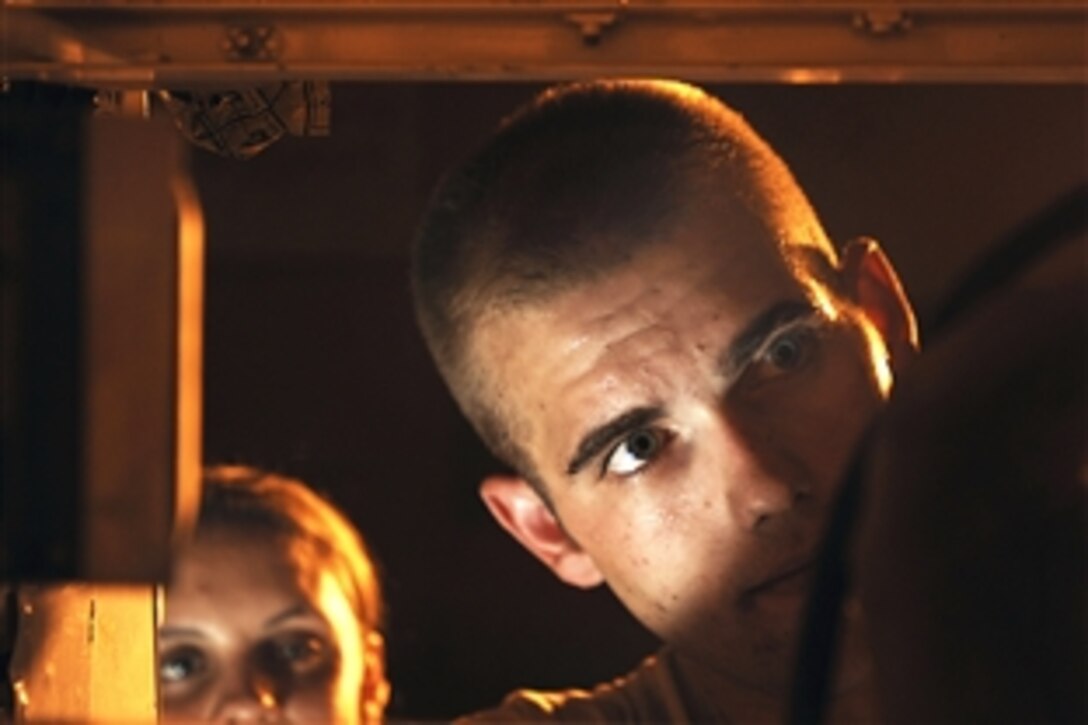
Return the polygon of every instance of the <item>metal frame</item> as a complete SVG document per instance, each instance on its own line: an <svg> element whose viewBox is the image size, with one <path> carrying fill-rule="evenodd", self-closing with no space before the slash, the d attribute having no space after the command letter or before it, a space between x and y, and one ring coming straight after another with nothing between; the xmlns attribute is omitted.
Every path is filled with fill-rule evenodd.
<svg viewBox="0 0 1088 725"><path fill-rule="evenodd" d="M580 0L377 0L322 0L286 2L255 0L107 0L103 1L3 0L4 27L0 48L0 70L6 80L32 79L105 88L178 88L295 79L354 80L553 80L605 75L666 75L698 81L1084 83L1088 76L1088 7L1082 0L1024 1L932 0L925 2L798 0L615 0L609 3Z"/></svg>

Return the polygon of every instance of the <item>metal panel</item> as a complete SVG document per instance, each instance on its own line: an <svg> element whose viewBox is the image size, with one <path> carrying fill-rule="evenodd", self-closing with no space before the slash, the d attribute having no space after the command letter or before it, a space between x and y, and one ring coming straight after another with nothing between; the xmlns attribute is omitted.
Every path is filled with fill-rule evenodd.
<svg viewBox="0 0 1088 725"><path fill-rule="evenodd" d="M157 609L155 588L151 585L110 586L83 582L41 587L23 587L19 593L19 628L10 669L14 694L14 722L59 723L152 723L156 721L156 693L155 640Z"/></svg>
<svg viewBox="0 0 1088 725"><path fill-rule="evenodd" d="M170 123L105 117L91 119L9 99L0 115L6 163L0 178L5 192L3 307L2 487L0 491L0 578L9 581L76 579L91 581L164 581L175 531L191 527L199 485L202 228L193 197L179 180L180 140Z"/></svg>
<svg viewBox="0 0 1088 725"><path fill-rule="evenodd" d="M220 2L184 0L89 2L6 0L3 74L10 79L36 79L94 86L175 88L295 79L485 79L540 80L606 75L667 75L702 81L861 82L1083 82L1086 77L1086 8L1079 0L1024 2L888 2L681 0L622 0L618 2L478 0L263 2L259 0Z"/></svg>

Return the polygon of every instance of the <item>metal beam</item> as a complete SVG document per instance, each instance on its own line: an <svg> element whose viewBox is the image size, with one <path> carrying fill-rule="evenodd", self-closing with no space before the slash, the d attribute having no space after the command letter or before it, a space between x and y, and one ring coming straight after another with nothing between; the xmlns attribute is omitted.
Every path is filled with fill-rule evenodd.
<svg viewBox="0 0 1088 725"><path fill-rule="evenodd" d="M838 1L618 0L614 2L495 0L459 0L266 2L261 0L117 0L102 2L5 0L0 70L8 80L28 79L115 88L177 88L255 83L286 79L365 80L548 80L607 75L666 75L701 81L840 82L1084 82L1088 76L1088 10L1081 0L1027 2L947 0L943 2Z"/></svg>

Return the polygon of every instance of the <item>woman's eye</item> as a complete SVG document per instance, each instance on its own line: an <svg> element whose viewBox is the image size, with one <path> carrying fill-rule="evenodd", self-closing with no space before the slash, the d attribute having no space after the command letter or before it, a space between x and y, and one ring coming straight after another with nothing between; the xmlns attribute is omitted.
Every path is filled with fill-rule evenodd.
<svg viewBox="0 0 1088 725"><path fill-rule="evenodd" d="M604 472L620 475L628 475L638 472L658 456L667 441L668 435L666 431L656 428L641 428L628 434L608 455L604 463Z"/></svg>
<svg viewBox="0 0 1088 725"><path fill-rule="evenodd" d="M325 659L328 648L323 639L315 635L299 633L282 638L276 644L276 652L278 657L296 671L306 670L321 662Z"/></svg>
<svg viewBox="0 0 1088 725"><path fill-rule="evenodd" d="M207 659L200 650L190 647L180 649L168 652L161 659L159 670L160 681L168 684L184 682L202 674L207 668Z"/></svg>

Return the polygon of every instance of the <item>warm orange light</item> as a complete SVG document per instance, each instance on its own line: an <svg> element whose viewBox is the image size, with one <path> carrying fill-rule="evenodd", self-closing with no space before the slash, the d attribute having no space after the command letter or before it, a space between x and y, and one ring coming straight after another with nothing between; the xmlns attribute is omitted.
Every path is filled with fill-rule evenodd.
<svg viewBox="0 0 1088 725"><path fill-rule="evenodd" d="M190 180L178 173L172 181L172 189L177 210L178 243L177 276L177 403L175 477L175 535L184 536L195 527L199 509L202 451L202 390L204 267L205 244L203 215L196 192Z"/></svg>
<svg viewBox="0 0 1088 725"><path fill-rule="evenodd" d="M793 84L831 84L842 83L844 75L842 69L832 68L796 68L784 70L780 75L782 82Z"/></svg>
<svg viewBox="0 0 1088 725"><path fill-rule="evenodd" d="M359 701L365 674L365 661L363 649L363 633L358 617L333 574L323 570L318 577L316 597L320 609L337 635L336 639L340 644L340 667L337 680L335 696L337 721L345 723L359 723Z"/></svg>
<svg viewBox="0 0 1088 725"><path fill-rule="evenodd" d="M20 587L20 625L9 669L15 701L15 721L23 722L155 722L155 695L153 587L146 585L109 585L71 583Z"/></svg>
<svg viewBox="0 0 1088 725"><path fill-rule="evenodd" d="M277 705L275 697L272 693L264 690L263 690L258 693L258 699L262 708L269 709L274 709Z"/></svg>

